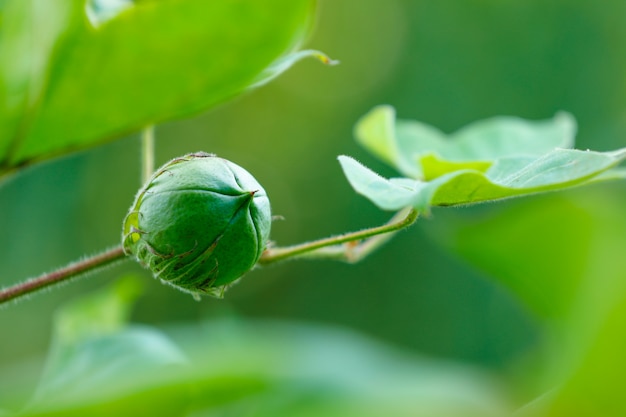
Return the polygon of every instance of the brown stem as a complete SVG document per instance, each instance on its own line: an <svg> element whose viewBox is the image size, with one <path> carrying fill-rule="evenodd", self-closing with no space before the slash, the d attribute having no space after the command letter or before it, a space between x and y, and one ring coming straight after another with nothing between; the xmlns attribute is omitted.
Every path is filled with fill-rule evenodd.
<svg viewBox="0 0 626 417"><path fill-rule="evenodd" d="M57 270L26 281L4 289L0 289L0 304L7 302L48 287L55 284L63 282L89 272L102 268L120 260L125 257L122 246L118 246L104 252L74 263Z"/></svg>

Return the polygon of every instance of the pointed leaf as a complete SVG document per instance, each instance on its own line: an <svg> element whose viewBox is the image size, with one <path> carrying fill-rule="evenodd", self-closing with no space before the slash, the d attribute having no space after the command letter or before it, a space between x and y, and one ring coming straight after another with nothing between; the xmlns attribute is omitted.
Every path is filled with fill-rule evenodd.
<svg viewBox="0 0 626 417"><path fill-rule="evenodd" d="M345 175L350 183L357 193L365 196L377 205L384 210L395 210L412 205L413 201L418 193L418 189L424 188L425 183L416 180L406 179L394 179L388 180L367 168L355 160L347 156L339 156L338 158Z"/></svg>
<svg viewBox="0 0 626 417"><path fill-rule="evenodd" d="M385 179L348 157L339 157L343 170L354 189L384 210L398 210L406 206L412 206L420 210L426 210L431 206L445 206L470 204L566 188L587 183L626 178L626 172L620 169L610 170L626 158L626 149L605 153L567 149L573 145L575 122L570 115L562 112L549 121L533 122L511 117L498 117L473 123L448 137L433 127L414 121L395 121L395 110L389 106L379 106L371 111L358 122L355 131L356 138L365 148L406 175L415 179Z"/></svg>
<svg viewBox="0 0 626 417"><path fill-rule="evenodd" d="M419 210L426 210L431 206L446 206L470 204L507 198L535 193L557 190L592 182L623 178L625 173L621 170L614 172L607 171L626 158L626 149L618 151L604 153L587 151L557 149L547 154L535 159L525 157L500 159L486 172L465 169L449 173L428 182L412 181L405 179L386 180L348 157L342 157L341 164L345 174L354 189L384 210L397 210L411 205Z"/></svg>
<svg viewBox="0 0 626 417"><path fill-rule="evenodd" d="M147 125L205 110L255 85L261 85L277 75L306 54L292 54L310 29L311 0L253 0L210 2L203 0L169 0L134 2L101 18L94 27L87 19L83 0L74 0L59 3L72 4L71 21L64 20L69 34L63 37L50 35L50 47L43 52L31 51L32 60L44 60L47 71L37 73L37 83L45 82L39 90L28 89L35 97L18 114L14 108L3 110L0 119L10 118L9 129L0 129L0 173L24 164L90 146L138 130ZM25 19L16 19L2 29L16 25L26 38L33 36L34 24L18 26ZM12 43L15 35L3 31L1 44ZM16 46L7 52L14 61L21 56ZM17 88L14 81L4 77L5 90ZM8 92L0 90L0 102L11 102ZM6 20L7 7L0 8L0 20ZM11 0L10 5L24 1Z"/></svg>
<svg viewBox="0 0 626 417"><path fill-rule="evenodd" d="M360 119L355 128L355 135L358 142L380 159L388 163L407 176L428 180L462 169L472 169L485 172L495 160L502 158L529 156L540 156L556 148L568 148L572 147L576 128L574 119L568 113L559 113L551 120L535 122L512 117L498 117L476 122L450 135L445 134L434 127L415 121L395 120L395 110L390 106L378 106Z"/></svg>
<svg viewBox="0 0 626 417"><path fill-rule="evenodd" d="M248 88L250 89L262 86L268 83L290 68L296 63L306 58L315 58L324 64L329 65L337 65L339 62L330 58L325 54L316 50L303 50L297 52L291 53L279 58L275 61L261 73L257 77Z"/></svg>

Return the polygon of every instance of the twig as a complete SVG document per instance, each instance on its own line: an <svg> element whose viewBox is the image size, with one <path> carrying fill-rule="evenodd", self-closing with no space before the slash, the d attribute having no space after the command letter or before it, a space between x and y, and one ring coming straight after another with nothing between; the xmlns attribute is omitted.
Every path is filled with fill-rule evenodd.
<svg viewBox="0 0 626 417"><path fill-rule="evenodd" d="M0 304L7 302L38 291L48 287L52 285L67 281L78 276L103 268L123 259L126 256L121 246L117 246L104 252L71 264L67 266L57 270L23 282L7 288L0 289Z"/></svg>
<svg viewBox="0 0 626 417"><path fill-rule="evenodd" d="M410 207L400 211L385 225L366 229L292 246L269 248L263 253L258 263L262 265L276 262L291 258L297 258L301 257L312 258L340 259L350 262L356 262L363 258L388 241L394 233L413 224L418 216L418 212Z"/></svg>

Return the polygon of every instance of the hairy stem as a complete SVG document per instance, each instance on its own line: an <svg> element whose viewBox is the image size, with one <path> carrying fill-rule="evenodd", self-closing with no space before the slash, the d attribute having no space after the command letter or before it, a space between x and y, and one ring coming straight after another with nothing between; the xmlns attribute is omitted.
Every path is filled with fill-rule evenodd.
<svg viewBox="0 0 626 417"><path fill-rule="evenodd" d="M269 248L265 251L259 261L259 265L268 264L295 257L320 258L328 258L344 260L350 262L357 262L388 241L396 232L409 226L414 223L418 216L418 212L410 207L398 212L389 222L384 225L309 242L292 246Z"/></svg>
<svg viewBox="0 0 626 417"><path fill-rule="evenodd" d="M339 259L354 263L366 256L386 242L398 231L411 225L418 218L418 213L414 209L408 208L397 213L388 223L384 225L292 246L280 248L270 248L265 251L258 264L267 264L277 262L291 258L314 258ZM84 259L52 272L39 276L0 290L0 304L37 292L56 284L64 282L103 268L121 260L126 257L121 245L101 253Z"/></svg>
<svg viewBox="0 0 626 417"><path fill-rule="evenodd" d="M117 246L104 252L71 264L67 266L57 270L23 282L7 288L0 289L0 304L10 301L41 290L55 284L67 281L78 276L97 270L110 265L126 257L121 246Z"/></svg>
<svg viewBox="0 0 626 417"><path fill-rule="evenodd" d="M155 168L154 157L155 150L154 137L154 126L150 125L143 130L141 134L141 143L142 165L142 183L146 183L153 173Z"/></svg>

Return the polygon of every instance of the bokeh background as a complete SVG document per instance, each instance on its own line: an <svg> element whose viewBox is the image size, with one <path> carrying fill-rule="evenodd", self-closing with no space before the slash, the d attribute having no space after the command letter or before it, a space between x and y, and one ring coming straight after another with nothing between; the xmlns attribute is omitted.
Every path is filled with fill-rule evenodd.
<svg viewBox="0 0 626 417"><path fill-rule="evenodd" d="M357 147L351 131L358 118L378 103L395 105L399 117L421 120L451 132L474 120L501 114L544 120L562 109L571 112L579 122L578 149L608 150L626 146L626 3L621 1L553 0L346 0L340 1L320 0L316 30L306 46L320 49L342 64L326 68L313 60L304 61L268 85L198 116L157 126L157 164L188 152L204 150L232 160L250 170L269 192L274 213L285 218L275 222L271 237L278 244L290 244L383 223L390 216L353 192L341 172L335 156L350 154L388 177L396 174ZM626 185L612 184L464 209L440 209L396 237L391 243L357 265L320 261L294 261L252 271L221 300L205 299L199 302L158 283L132 261L0 310L0 364L5 370L0 385L30 384L37 376L50 340L51 321L59 304L130 273L145 279L144 294L137 303L133 321L162 326L220 316L264 317L326 324L353 329L413 352L487 367L506 380L525 372L530 359L541 355L545 340L546 318L525 304L497 279L498 267L479 268L486 260L529 251L528 261L515 266L531 283L536 272L562 274L552 263L567 263L575 273L587 255L589 233L571 228L582 217L591 225L600 220L607 207L626 207ZM0 187L0 284L8 285L113 245L120 240L121 222L140 184L139 137L129 137L25 170ZM480 231L487 230L491 245L480 246ZM520 398L531 398L534 393L521 391Z"/></svg>

